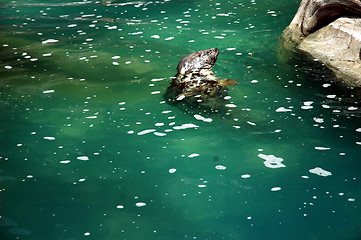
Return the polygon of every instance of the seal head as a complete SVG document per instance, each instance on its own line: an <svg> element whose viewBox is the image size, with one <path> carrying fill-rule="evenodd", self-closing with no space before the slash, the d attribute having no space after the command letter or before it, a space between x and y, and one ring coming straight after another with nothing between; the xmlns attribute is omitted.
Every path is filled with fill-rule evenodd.
<svg viewBox="0 0 361 240"><path fill-rule="evenodd" d="M193 72L198 72L204 69L212 70L213 67L218 58L219 50L218 48L212 48L207 50L199 51L195 52L186 56L178 63L177 70L179 74L185 74Z"/></svg>
<svg viewBox="0 0 361 240"><path fill-rule="evenodd" d="M218 79L212 71L214 65L217 60L220 51L216 48L212 48L192 53L184 57L178 64L177 69L177 73L171 84L167 89L167 91L164 95L165 100L171 103L176 104L181 103L190 106L196 106L200 108L209 108L214 109L215 106L224 105L219 103L223 99L222 95L227 91L225 86L235 85L237 82L231 79Z"/></svg>

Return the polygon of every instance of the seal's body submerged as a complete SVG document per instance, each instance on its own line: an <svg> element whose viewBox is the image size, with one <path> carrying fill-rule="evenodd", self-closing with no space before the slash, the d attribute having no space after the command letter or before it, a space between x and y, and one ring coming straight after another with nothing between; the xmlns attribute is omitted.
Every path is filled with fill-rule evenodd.
<svg viewBox="0 0 361 240"><path fill-rule="evenodd" d="M225 86L235 85L237 83L235 80L227 79L218 79L213 72L212 69L218 57L219 51L216 47L202 51L198 51L186 56L178 63L176 75L170 86L169 86L165 95L166 100L170 102L176 103L180 101L187 101L185 102L201 105L214 102L215 98L219 98L222 90L225 90Z"/></svg>

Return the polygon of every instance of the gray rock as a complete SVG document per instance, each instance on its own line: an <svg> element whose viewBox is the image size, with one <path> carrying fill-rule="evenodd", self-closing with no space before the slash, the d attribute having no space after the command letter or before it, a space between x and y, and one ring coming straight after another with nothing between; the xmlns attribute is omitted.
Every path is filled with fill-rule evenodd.
<svg viewBox="0 0 361 240"><path fill-rule="evenodd" d="M283 48L289 50L297 50L309 55L316 60L320 62L334 72L337 80L348 87L361 87L361 62L360 58L361 38L361 3L356 0L303 0L294 18L290 24L285 30L281 38Z"/></svg>

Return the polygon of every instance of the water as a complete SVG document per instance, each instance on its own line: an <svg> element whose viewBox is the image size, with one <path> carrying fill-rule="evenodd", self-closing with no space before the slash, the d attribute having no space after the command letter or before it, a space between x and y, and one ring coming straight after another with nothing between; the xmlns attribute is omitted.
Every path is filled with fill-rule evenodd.
<svg viewBox="0 0 361 240"><path fill-rule="evenodd" d="M3 240L94 239L299 239L361 239L360 140L361 128L357 100L345 96L334 84L323 81L330 77L325 71L310 71L311 66L281 61L278 49L279 37L292 18L298 6L298 1L205 1L178 1L130 2L116 1L111 4L90 1L76 2L15 0L1 3L0 72L1 76L0 181L0 235ZM177 62L188 53L217 46L221 52L214 70L218 77L236 79L240 84L229 88L231 115L227 118L214 114L200 117L164 102L163 95L176 71Z"/></svg>

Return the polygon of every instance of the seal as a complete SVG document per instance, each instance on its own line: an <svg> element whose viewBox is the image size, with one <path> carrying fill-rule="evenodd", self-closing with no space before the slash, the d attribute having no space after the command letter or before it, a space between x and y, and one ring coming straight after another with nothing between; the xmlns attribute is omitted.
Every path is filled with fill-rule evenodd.
<svg viewBox="0 0 361 240"><path fill-rule="evenodd" d="M281 38L285 40L283 44L286 48L293 48L300 44L300 43L304 38L313 33L328 25L337 19L342 17L355 18L361 18L361 4L359 0L302 0L299 6L298 10L290 24L284 31Z"/></svg>
<svg viewBox="0 0 361 240"><path fill-rule="evenodd" d="M185 101L192 104L204 105L212 101L210 100L219 97L222 91L226 90L226 86L232 86L238 83L237 81L230 79L218 79L212 71L214 65L217 60L219 53L219 49L217 48L208 49L194 52L184 57L178 64L177 69L177 73L167 90L165 97L167 101L175 103L181 101Z"/></svg>

